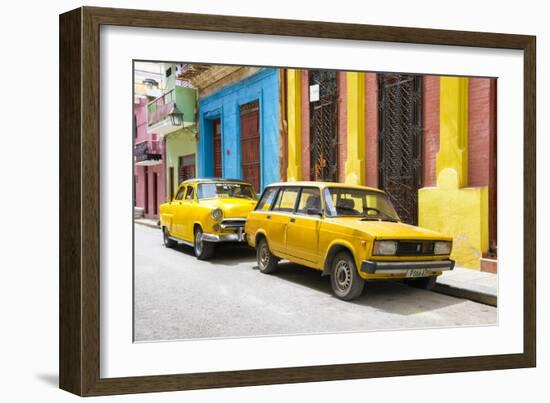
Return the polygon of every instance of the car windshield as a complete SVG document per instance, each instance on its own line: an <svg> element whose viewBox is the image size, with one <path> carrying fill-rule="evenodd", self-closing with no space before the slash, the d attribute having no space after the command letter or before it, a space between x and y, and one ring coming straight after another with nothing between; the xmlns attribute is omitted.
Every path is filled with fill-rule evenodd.
<svg viewBox="0 0 550 403"><path fill-rule="evenodd" d="M365 189L355 188L341 188L331 187L325 189L325 200L327 215L332 217L341 216L357 216L364 220L368 220L399 221L399 217L385 193Z"/></svg>
<svg viewBox="0 0 550 403"><path fill-rule="evenodd" d="M197 194L198 199L225 198L244 198L254 200L257 198L251 185L236 183L204 183L198 185Z"/></svg>

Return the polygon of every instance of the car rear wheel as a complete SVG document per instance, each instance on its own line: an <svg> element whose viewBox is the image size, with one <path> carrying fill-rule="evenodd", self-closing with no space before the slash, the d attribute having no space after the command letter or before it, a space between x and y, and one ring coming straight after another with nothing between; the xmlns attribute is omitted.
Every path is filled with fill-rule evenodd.
<svg viewBox="0 0 550 403"><path fill-rule="evenodd" d="M213 255L214 249L214 244L203 239L203 233L201 228L197 228L195 232L194 245L194 252L196 257L200 260L204 260L209 259Z"/></svg>
<svg viewBox="0 0 550 403"><path fill-rule="evenodd" d="M267 274L273 273L277 269L278 263L277 257L272 254L269 249L266 239L262 238L259 242L256 250L257 256L257 262L260 272Z"/></svg>
<svg viewBox="0 0 550 403"><path fill-rule="evenodd" d="M404 280L407 285L426 290L431 290L433 289L435 285L437 280L437 276L429 276L431 277L413 278Z"/></svg>
<svg viewBox="0 0 550 403"><path fill-rule="evenodd" d="M166 227L164 227L162 228L163 234L163 242L164 246L168 248L172 248L176 246L177 242L175 240L171 239L168 231Z"/></svg>
<svg viewBox="0 0 550 403"><path fill-rule="evenodd" d="M347 301L354 299L361 295L365 282L358 274L354 260L350 253L346 252L340 252L335 257L332 262L331 279L331 283L334 294L340 299Z"/></svg>

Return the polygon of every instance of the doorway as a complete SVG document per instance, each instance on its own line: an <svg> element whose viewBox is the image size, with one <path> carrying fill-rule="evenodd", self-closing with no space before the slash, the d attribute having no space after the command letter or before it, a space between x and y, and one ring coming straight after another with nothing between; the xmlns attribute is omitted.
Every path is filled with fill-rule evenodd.
<svg viewBox="0 0 550 403"><path fill-rule="evenodd" d="M258 100L245 104L240 107L240 132L241 154L241 163L242 177L245 182L251 183L256 191L259 192L261 183L260 164L260 132L259 105Z"/></svg>
<svg viewBox="0 0 550 403"><path fill-rule="evenodd" d="M187 154L189 155L180 156L178 159L179 166L178 169L178 183L180 184L184 181L190 179L195 178L195 154Z"/></svg>
<svg viewBox="0 0 550 403"><path fill-rule="evenodd" d="M379 175L379 187L387 193L402 221L416 226L418 222L418 190L421 186L422 160L422 80L421 76L402 74L387 73L378 75L379 133L379 159L378 163Z"/></svg>
<svg viewBox="0 0 550 403"><path fill-rule="evenodd" d="M318 70L309 70L309 81L310 89L314 88L319 95L317 99L310 99L310 177L316 181L329 181L336 182L338 179L338 84L336 71Z"/></svg>
<svg viewBox="0 0 550 403"><path fill-rule="evenodd" d="M157 216L158 212L158 173L153 173L153 215Z"/></svg>
<svg viewBox="0 0 550 403"><path fill-rule="evenodd" d="M149 182L148 167L145 167L144 182L144 210L145 214L149 214Z"/></svg>
<svg viewBox="0 0 550 403"><path fill-rule="evenodd" d="M222 119L218 118L213 121L213 150L214 172L214 177L221 178L223 174L222 165L222 143L221 139L222 131L221 124L221 120Z"/></svg>

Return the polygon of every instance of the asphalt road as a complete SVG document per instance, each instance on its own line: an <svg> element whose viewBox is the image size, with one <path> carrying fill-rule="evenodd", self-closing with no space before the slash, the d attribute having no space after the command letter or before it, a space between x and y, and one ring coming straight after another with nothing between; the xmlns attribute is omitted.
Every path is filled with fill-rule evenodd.
<svg viewBox="0 0 550 403"><path fill-rule="evenodd" d="M368 282L361 297L351 302L340 301L332 295L329 278L320 276L320 272L287 262L281 262L279 271L271 275L261 274L256 267L255 252L244 246L224 245L218 246L214 259L204 262L196 259L191 248L181 245L173 249L163 247L160 230L135 224L135 300L134 309L135 341L213 338L322 333L334 333L338 332L463 326L496 324L497 316L496 308L457 298L409 287L397 282Z"/></svg>

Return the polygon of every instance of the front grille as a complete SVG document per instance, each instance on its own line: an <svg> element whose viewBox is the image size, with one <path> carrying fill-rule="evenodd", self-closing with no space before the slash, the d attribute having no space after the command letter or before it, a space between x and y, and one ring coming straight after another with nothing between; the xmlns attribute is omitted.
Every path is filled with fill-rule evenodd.
<svg viewBox="0 0 550 403"><path fill-rule="evenodd" d="M221 221L221 228L226 229L236 229L244 227L246 220L244 219L226 219Z"/></svg>
<svg viewBox="0 0 550 403"><path fill-rule="evenodd" d="M402 256L417 256L434 255L434 241L398 241L397 251L396 254Z"/></svg>

